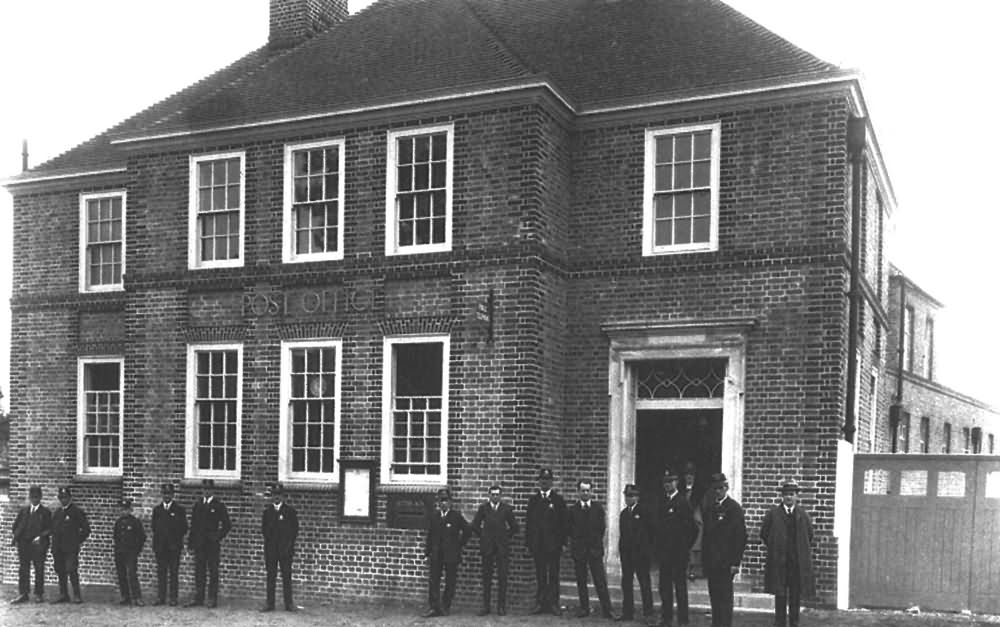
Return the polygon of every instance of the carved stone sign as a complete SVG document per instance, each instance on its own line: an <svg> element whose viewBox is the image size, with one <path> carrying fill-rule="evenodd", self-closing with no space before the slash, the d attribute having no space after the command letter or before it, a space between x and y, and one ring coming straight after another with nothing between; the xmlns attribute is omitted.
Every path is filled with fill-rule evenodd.
<svg viewBox="0 0 1000 627"><path fill-rule="evenodd" d="M428 517L434 506L434 494L429 493L425 494L389 494L387 500L387 524L389 528L412 529L426 529Z"/></svg>
<svg viewBox="0 0 1000 627"><path fill-rule="evenodd" d="M245 317L279 316L284 317L321 316L326 318L339 314L364 312L371 309L372 291L364 288L328 287L311 289L300 288L285 290L275 289L244 294L242 300L242 312Z"/></svg>

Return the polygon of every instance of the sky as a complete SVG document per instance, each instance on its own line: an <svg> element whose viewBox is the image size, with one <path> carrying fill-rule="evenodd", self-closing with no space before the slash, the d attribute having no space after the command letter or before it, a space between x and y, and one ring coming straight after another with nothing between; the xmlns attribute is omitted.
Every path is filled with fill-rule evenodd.
<svg viewBox="0 0 1000 627"><path fill-rule="evenodd" d="M1000 16L1000 3L993 0L952 0L946 4L924 0L727 0L729 4L783 37L823 59L861 72L866 101L898 200L888 243L890 260L946 306L936 320L938 379L944 384L1000 407L1000 387L992 371L990 355L1000 354L1000 334L994 333L998 287L1000 202L987 183L999 175L996 62L1000 57L1000 38L993 32ZM0 1L0 68L5 93L0 100L0 180L21 171L21 139L28 139L31 165L42 163L227 64L267 41L268 0L55 0L28 2ZM0 390L7 395L10 354L11 198L0 189ZM371 1L349 0L351 13L360 10Z"/></svg>

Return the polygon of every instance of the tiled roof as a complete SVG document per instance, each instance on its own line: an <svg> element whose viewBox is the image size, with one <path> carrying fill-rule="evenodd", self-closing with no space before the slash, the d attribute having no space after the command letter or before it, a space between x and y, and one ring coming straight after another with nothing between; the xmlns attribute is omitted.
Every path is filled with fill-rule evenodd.
<svg viewBox="0 0 1000 627"><path fill-rule="evenodd" d="M837 74L839 69L806 53L717 0L379 0L375 4L286 53L269 56L265 47L251 53L234 64L64 154L24 174L26 178L69 169L96 169L123 161L111 138L156 134L256 122L508 85L525 81L547 81L580 110L717 88Z"/></svg>

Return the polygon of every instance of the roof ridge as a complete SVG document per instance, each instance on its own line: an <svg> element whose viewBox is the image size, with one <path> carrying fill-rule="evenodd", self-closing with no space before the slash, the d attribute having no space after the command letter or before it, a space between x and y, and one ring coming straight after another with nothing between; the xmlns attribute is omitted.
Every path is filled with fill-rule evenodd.
<svg viewBox="0 0 1000 627"><path fill-rule="evenodd" d="M516 66L530 74L539 74L538 69L529 64L522 56L515 53L505 39L495 32L493 28L482 17L469 0L461 0L463 5L467 8L477 22L488 34L491 42L503 56L509 58L512 62L512 66Z"/></svg>

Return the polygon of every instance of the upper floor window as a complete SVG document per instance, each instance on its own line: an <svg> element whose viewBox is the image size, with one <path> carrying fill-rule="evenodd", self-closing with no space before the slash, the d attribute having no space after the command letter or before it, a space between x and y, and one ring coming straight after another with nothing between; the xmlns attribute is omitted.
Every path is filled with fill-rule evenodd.
<svg viewBox="0 0 1000 627"><path fill-rule="evenodd" d="M384 339L384 404L382 476L388 478L388 482L405 483L445 483L447 475L449 336L409 336Z"/></svg>
<svg viewBox="0 0 1000 627"><path fill-rule="evenodd" d="M279 437L279 480L312 479L335 481L339 479L337 463L339 443L341 341L337 340L315 340L311 341L287 341L282 343L281 366L281 429Z"/></svg>
<svg viewBox="0 0 1000 627"><path fill-rule="evenodd" d="M925 454L930 452L930 418L926 416L921 418L920 435L920 452Z"/></svg>
<svg viewBox="0 0 1000 627"><path fill-rule="evenodd" d="M242 265L243 253L245 156L243 152L194 156L190 159L189 225L189 268L233 267Z"/></svg>
<svg viewBox="0 0 1000 627"><path fill-rule="evenodd" d="M951 445L952 435L952 424L947 422L943 424L942 441L942 447L941 452L945 454L950 454L952 449Z"/></svg>
<svg viewBox="0 0 1000 627"><path fill-rule="evenodd" d="M101 358L81 358L78 362L78 440L77 471L81 474L119 474L123 471L121 463L123 428L122 390L123 384L123 359L119 357Z"/></svg>
<svg viewBox="0 0 1000 627"><path fill-rule="evenodd" d="M453 125L435 127L410 129L388 133L386 251L386 255L443 251L451 250L453 144Z"/></svg>
<svg viewBox="0 0 1000 627"><path fill-rule="evenodd" d="M973 427L971 430L971 452L974 454L982 454L982 429L979 427Z"/></svg>
<svg viewBox="0 0 1000 627"><path fill-rule="evenodd" d="M904 367L908 372L913 372L914 368L914 310L912 306L907 305L904 309L903 332L903 359Z"/></svg>
<svg viewBox="0 0 1000 627"><path fill-rule="evenodd" d="M187 477L210 477L239 478L240 460L242 385L242 346L238 344L189 345L187 364Z"/></svg>
<svg viewBox="0 0 1000 627"><path fill-rule="evenodd" d="M285 146L284 235L283 248L285 262L338 259L343 259L344 140L329 140L321 142Z"/></svg>
<svg viewBox="0 0 1000 627"><path fill-rule="evenodd" d="M720 146L721 123L652 130L646 130L645 147L645 182L643 238L643 255L652 255L694 251L717 250Z"/></svg>
<svg viewBox="0 0 1000 627"><path fill-rule="evenodd" d="M970 454L972 450L971 429L967 427L963 427L962 430L963 445L962 449L962 453L966 454Z"/></svg>
<svg viewBox="0 0 1000 627"><path fill-rule="evenodd" d="M98 194L84 194L80 196L81 214L81 234L80 291L93 291L121 290L123 286L122 279L124 267L125 190Z"/></svg>
<svg viewBox="0 0 1000 627"><path fill-rule="evenodd" d="M931 317L927 317L925 323L925 345L924 349L925 353L924 364L924 376L928 379L933 379L934 363L934 319Z"/></svg>

